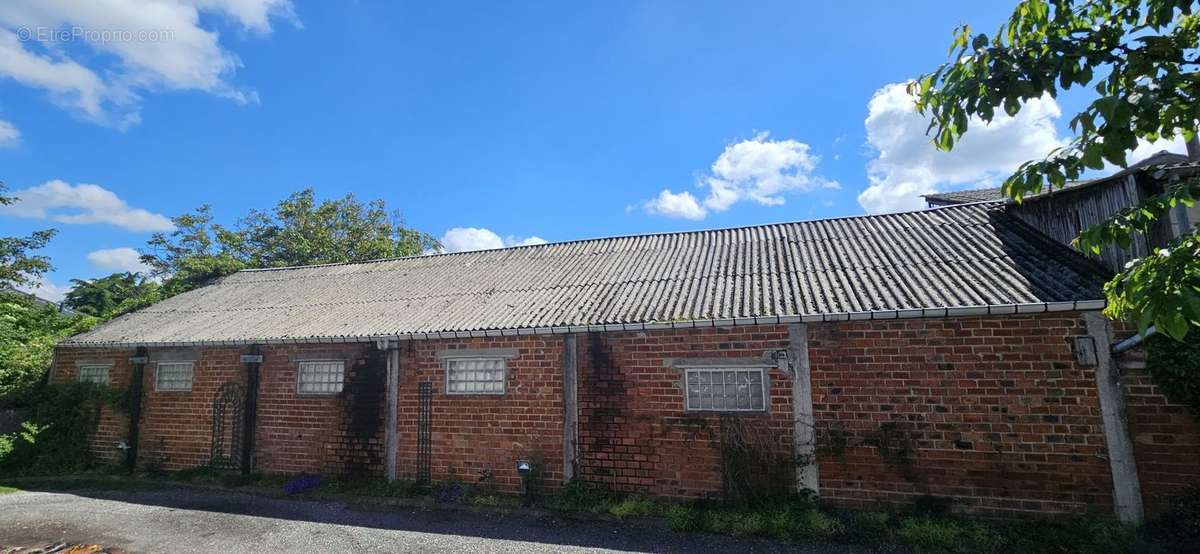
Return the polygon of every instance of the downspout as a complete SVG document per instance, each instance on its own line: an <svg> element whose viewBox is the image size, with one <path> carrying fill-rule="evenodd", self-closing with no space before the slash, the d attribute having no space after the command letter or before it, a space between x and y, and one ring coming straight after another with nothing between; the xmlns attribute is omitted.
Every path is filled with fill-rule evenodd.
<svg viewBox="0 0 1200 554"><path fill-rule="evenodd" d="M257 412L257 401L259 385L259 372L263 357L258 345L251 345L246 354L241 355L240 360L245 364L246 374L246 386L245 413L243 419L243 440L240 464L242 474L249 474L252 468Z"/></svg>
<svg viewBox="0 0 1200 554"><path fill-rule="evenodd" d="M142 405L144 368L148 360L148 352L146 347L138 347L133 357L129 358L131 369L129 389L129 408L128 447L126 451L125 466L128 471L132 472L136 467L139 443L141 409Z"/></svg>
<svg viewBox="0 0 1200 554"><path fill-rule="evenodd" d="M1151 325L1144 334L1136 334L1112 345L1111 352L1114 354L1119 354L1138 346L1146 339L1156 334L1157 330L1155 326Z"/></svg>

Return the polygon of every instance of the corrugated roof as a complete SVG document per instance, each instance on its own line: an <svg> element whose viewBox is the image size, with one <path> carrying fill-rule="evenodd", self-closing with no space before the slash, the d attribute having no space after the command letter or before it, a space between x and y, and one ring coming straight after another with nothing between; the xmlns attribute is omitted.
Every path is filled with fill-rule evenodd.
<svg viewBox="0 0 1200 554"><path fill-rule="evenodd" d="M993 202L1000 202L1008 199L1003 194L1000 187L994 188L988 188L964 190L923 195L921 196L933 205L947 205L971 203L988 201Z"/></svg>
<svg viewBox="0 0 1200 554"><path fill-rule="evenodd" d="M986 203L914 212L788 223L729 229L619 237L361 263L243 271L111 321L65 342L65 346L363 340L373 338L567 331L573 327L641 328L665 325L723 324L858 317L900 317L967 312L989 306L1070 309L1074 302L1101 300L1105 270Z"/></svg>
<svg viewBox="0 0 1200 554"><path fill-rule="evenodd" d="M1142 170L1150 171L1186 169L1200 167L1198 163L1189 161L1187 156L1163 150L1108 176L1089 180L1067 182L1063 188L1047 192L1045 191L1026 197L1031 198L1077 190L1083 187L1096 185L1108 182ZM1003 202L1010 201L1001 191L999 187L935 193L921 196L931 205L940 206L988 201Z"/></svg>

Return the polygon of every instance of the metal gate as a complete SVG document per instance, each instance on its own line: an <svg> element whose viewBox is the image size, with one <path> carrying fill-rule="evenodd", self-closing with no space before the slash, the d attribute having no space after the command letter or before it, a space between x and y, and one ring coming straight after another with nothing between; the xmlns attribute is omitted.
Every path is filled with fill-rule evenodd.
<svg viewBox="0 0 1200 554"><path fill-rule="evenodd" d="M417 451L417 470L416 481L421 484L429 484L431 480L431 407L432 384L428 381L419 383L418 394Z"/></svg>
<svg viewBox="0 0 1200 554"><path fill-rule="evenodd" d="M245 386L235 382L227 382L218 389L213 406L213 420L210 465L215 468L226 469L239 469L243 444L243 423L245 403Z"/></svg>

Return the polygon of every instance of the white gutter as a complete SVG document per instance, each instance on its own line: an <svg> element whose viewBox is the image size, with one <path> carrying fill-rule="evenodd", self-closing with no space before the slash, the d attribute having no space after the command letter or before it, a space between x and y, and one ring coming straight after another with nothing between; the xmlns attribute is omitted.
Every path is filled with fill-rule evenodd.
<svg viewBox="0 0 1200 554"><path fill-rule="evenodd" d="M1063 302L1012 304L847 312L808 315L762 316L726 319L693 320L673 322L625 323L598 325L559 326L465 331L447 331L364 336L279 338L197 341L106 341L80 342L64 341L58 345L64 348L131 348L140 347L233 346L257 344L333 344L358 343L393 340L426 340L462 338L568 334L581 333L703 328L825 322L953 317L964 316L999 315L1102 310L1106 305L1105 299Z"/></svg>

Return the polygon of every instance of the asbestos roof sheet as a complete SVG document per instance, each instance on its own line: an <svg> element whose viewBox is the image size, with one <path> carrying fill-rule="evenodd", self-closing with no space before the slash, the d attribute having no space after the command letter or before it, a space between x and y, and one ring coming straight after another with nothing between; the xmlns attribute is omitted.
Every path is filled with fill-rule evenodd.
<svg viewBox="0 0 1200 554"><path fill-rule="evenodd" d="M921 309L1058 303L1101 299L1106 270L1005 214L996 204L980 203L904 213L777 224L728 229L629 236L348 264L243 271L113 320L65 342L64 346L280 341L340 340L500 330L531 330L577 326L725 321L774 316L812 316Z"/></svg>
<svg viewBox="0 0 1200 554"><path fill-rule="evenodd" d="M1136 172L1147 171L1157 178L1161 178L1156 172L1165 171L1190 170L1200 167L1200 163L1189 161L1187 156L1166 151L1161 151L1108 176L1094 179L1068 182L1063 188L1050 191L1044 191L1026 198L1037 198L1077 190L1092 186L1105 184ZM1010 201L998 187L936 193L922 196L929 204L939 206L989 201L998 202Z"/></svg>

